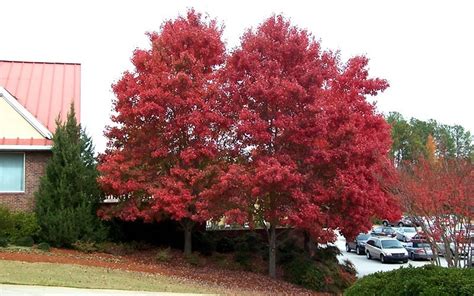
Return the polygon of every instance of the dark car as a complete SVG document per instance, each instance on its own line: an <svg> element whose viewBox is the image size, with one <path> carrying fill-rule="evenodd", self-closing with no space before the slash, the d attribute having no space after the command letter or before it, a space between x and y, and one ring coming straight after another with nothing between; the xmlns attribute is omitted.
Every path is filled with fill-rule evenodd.
<svg viewBox="0 0 474 296"><path fill-rule="evenodd" d="M370 237L370 234L362 233L360 233L354 240L346 242L346 250L347 252L351 252L351 250L355 250L355 251L358 255L362 255L365 254L365 246L367 241Z"/></svg>
<svg viewBox="0 0 474 296"><path fill-rule="evenodd" d="M396 232L392 227L380 226L375 228L374 228L370 234L373 236L383 236L392 237L396 236Z"/></svg>
<svg viewBox="0 0 474 296"><path fill-rule="evenodd" d="M416 226L418 226L413 223L411 219L405 216L402 216L401 219L395 220L391 220L387 219L383 220L382 224L385 226L392 226L403 227L407 226L411 227Z"/></svg>
<svg viewBox="0 0 474 296"><path fill-rule="evenodd" d="M425 241L417 241L413 240L412 242L407 243L405 247L408 252L408 255L411 260L425 259L430 260L433 258L433 253L430 244Z"/></svg>

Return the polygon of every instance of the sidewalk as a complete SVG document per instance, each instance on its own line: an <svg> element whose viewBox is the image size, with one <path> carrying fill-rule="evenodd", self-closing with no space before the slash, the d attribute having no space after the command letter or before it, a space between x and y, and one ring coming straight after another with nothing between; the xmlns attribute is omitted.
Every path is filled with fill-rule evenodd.
<svg viewBox="0 0 474 296"><path fill-rule="evenodd" d="M61 295L74 296L174 296L183 295L187 296L198 295L207 295L205 294L180 293L160 292L129 291L118 290L86 289L73 288L57 287L36 286L14 285L8 285L0 284L0 296L57 296Z"/></svg>

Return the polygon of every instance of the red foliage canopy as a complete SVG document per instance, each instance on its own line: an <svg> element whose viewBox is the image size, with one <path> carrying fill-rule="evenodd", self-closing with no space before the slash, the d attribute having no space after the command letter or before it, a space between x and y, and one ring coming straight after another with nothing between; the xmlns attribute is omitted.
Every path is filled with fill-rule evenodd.
<svg viewBox="0 0 474 296"><path fill-rule="evenodd" d="M289 225L306 230L315 238L326 241L333 238L333 229L340 228L343 234L351 236L369 228L373 216L397 215L398 210L390 196L383 189L381 180L388 175L391 167L387 154L390 148L390 128L381 115L377 114L373 105L367 102L365 97L383 91L388 85L385 80L368 78L367 59L363 57L352 58L345 65L340 62L337 54L321 50L320 45L305 31L292 26L280 16L267 19L256 31L249 31L243 36L241 47L232 54L222 73L230 106L227 110L227 117L232 118L234 135L237 139L232 147L242 156L208 193L208 208L223 207L217 200L222 196L227 196L226 202L232 204L225 215L239 222L257 217L276 225ZM248 208L252 211L235 210Z"/></svg>
<svg viewBox="0 0 474 296"><path fill-rule="evenodd" d="M474 167L472 161L468 159L434 159L432 158L427 160L423 158L414 163L404 165L400 173L399 196L406 211L410 214L417 217L434 218L445 218L450 216L454 216L463 223L470 223L474 218Z"/></svg>
<svg viewBox="0 0 474 296"><path fill-rule="evenodd" d="M166 216L176 220L188 219L198 221L202 219L195 205L203 189L212 181L217 168L216 161L218 150L217 135L220 129L227 125L228 120L216 111L219 107L219 89L215 81L216 70L225 60L225 48L221 38L221 30L213 20L207 21L191 9L185 17L180 17L175 20L165 22L160 33L148 33L151 43L151 50L136 49L131 60L135 68L134 72L125 72L122 78L112 87L116 97L114 104L116 115L111 118L115 125L109 128L106 134L109 139L108 149L102 157L99 168L102 174L100 181L106 192L121 197L126 201L116 214L127 221L142 218L148 221Z"/></svg>
<svg viewBox="0 0 474 296"><path fill-rule="evenodd" d="M112 119L115 125L108 129L109 145L100 162L101 183L106 191L127 200L119 215L123 219L159 219L163 214L177 220L188 219L199 221L224 215L234 221L252 221L256 217L276 225L288 225L308 231L314 238L325 241L332 239L334 229L339 228L346 235L351 236L368 229L373 216L391 216L398 211L390 197L383 189L383 179L388 176L391 166L387 157L391 142L389 126L366 99L367 95L375 95L389 86L385 80L369 78L366 57L356 57L343 64L336 53L320 50L320 45L305 31L292 26L280 16L268 19L255 31L249 31L243 36L241 46L224 62L226 58L220 30L214 21L204 22L200 15L191 10L186 17L164 23L160 33L149 34L152 45L151 50L135 50L132 60L136 70L124 74L122 78L113 88L117 98L114 104L116 115Z"/></svg>

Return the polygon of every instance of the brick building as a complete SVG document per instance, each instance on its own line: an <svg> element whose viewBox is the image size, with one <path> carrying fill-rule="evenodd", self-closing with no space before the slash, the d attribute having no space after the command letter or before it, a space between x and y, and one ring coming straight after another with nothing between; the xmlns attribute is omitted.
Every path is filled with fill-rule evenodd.
<svg viewBox="0 0 474 296"><path fill-rule="evenodd" d="M57 63L4 61L0 60L0 204L14 210L31 210L34 205L34 194L38 188L41 176L44 175L47 162L51 155L52 135L55 129L55 118L65 119L71 104L74 104L78 122L80 118L80 64L70 63Z"/></svg>

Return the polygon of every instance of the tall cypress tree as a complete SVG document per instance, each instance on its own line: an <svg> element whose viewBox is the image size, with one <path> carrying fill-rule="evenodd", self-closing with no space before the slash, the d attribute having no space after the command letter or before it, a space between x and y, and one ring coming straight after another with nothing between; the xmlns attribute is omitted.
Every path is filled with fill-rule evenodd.
<svg viewBox="0 0 474 296"><path fill-rule="evenodd" d="M94 157L94 151L92 141L77 122L74 108L72 104L65 123L56 120L57 128L53 136L52 157L47 165L46 172L41 181L36 197L35 211L41 228L40 233L41 239L57 246L69 246L77 241L94 241L102 239L105 235L105 229L96 215L96 211L101 194L97 181L98 174Z"/></svg>

